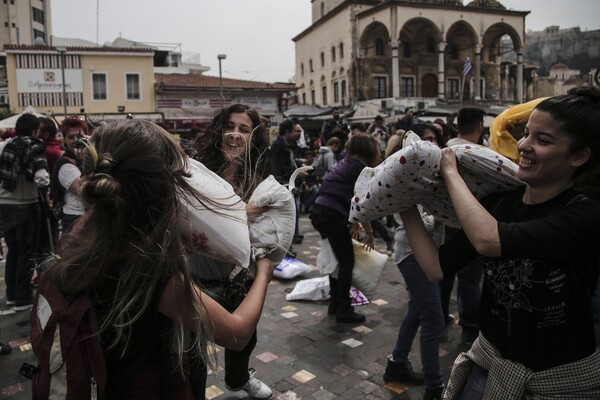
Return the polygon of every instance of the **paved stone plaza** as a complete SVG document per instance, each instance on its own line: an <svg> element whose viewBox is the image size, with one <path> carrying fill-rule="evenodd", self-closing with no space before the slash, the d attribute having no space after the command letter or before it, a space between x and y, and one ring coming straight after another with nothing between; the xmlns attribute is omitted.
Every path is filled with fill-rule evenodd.
<svg viewBox="0 0 600 400"><path fill-rule="evenodd" d="M270 285L266 302L258 329L258 342L250 365L256 369L256 377L273 388L273 399L313 399L318 400L341 399L421 399L424 386L408 387L394 384L384 385L382 375L396 339L398 327L407 306L408 297L403 279L390 257L386 265L376 294L368 305L360 306L357 311L366 314L367 320L361 324L335 324L335 317L327 317L327 302L286 301L284 296L293 289L297 280L320 276L316 269L304 276L288 281L274 279ZM30 383L17 372L23 362L35 363L29 342L29 312L6 314L4 290L4 261L0 265L0 309L4 312L0 317L1 341L14 347L11 355L0 357L0 399L31 399ZM293 245L299 260L314 266L321 242L318 234L311 226L306 214L301 215L301 232L305 235L302 245ZM440 348L443 371L446 379L456 354L467 349L460 342L460 327L455 324L448 328L448 340ZM245 392L230 392L225 389L222 370L208 376L206 399L222 400L246 398ZM418 340L417 335L411 355L414 370L421 371ZM376 238L376 248L385 253L385 243ZM223 350L216 348L220 369L223 363ZM451 311L457 311L454 298L451 303Z"/></svg>

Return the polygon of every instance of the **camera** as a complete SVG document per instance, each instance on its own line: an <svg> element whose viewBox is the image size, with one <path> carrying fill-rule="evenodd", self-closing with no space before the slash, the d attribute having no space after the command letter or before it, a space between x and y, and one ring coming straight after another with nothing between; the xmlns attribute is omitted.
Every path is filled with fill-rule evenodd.
<svg viewBox="0 0 600 400"><path fill-rule="evenodd" d="M75 143L75 147L79 149L86 147L88 142L86 138L78 138Z"/></svg>

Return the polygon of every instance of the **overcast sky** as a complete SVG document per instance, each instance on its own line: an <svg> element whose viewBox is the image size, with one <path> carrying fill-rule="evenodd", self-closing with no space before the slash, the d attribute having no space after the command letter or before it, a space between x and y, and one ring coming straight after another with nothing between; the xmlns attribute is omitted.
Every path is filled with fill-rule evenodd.
<svg viewBox="0 0 600 400"><path fill-rule="evenodd" d="M292 38L308 27L311 20L311 0L193 0L144 1L122 0L52 0L52 26L54 36L85 39L96 42L98 31L99 43L111 41L119 36L141 42L181 44L181 50L185 53L199 53L201 64L211 68L207 74L218 76L218 54L226 54L227 58L222 61L223 77L270 82L280 81L286 82L294 76L294 45ZM540 30L550 25L559 25L563 28L579 26L584 30L600 29L600 0L499 0L508 9L531 12L526 19L526 30ZM100 26L97 31L97 14ZM462 1L467 5L470 0Z"/></svg>

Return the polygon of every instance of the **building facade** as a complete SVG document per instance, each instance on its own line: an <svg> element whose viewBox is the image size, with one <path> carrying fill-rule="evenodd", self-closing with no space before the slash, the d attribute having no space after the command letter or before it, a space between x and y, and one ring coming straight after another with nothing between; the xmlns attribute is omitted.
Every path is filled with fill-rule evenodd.
<svg viewBox="0 0 600 400"><path fill-rule="evenodd" d="M177 123L186 125L193 124L195 120L200 120L212 117L221 107L226 107L235 103L243 103L255 108L260 114L271 118L273 122L281 121L288 104L289 95L295 91L295 84L287 83L268 83L215 77L198 73L178 74L169 74L155 73L156 110L164 115L165 120L172 125Z"/></svg>
<svg viewBox="0 0 600 400"><path fill-rule="evenodd" d="M301 104L324 106L346 106L363 100L380 99L416 99L450 101L459 100L459 96L466 100L494 100L516 101L524 98L523 52L525 40L525 18L528 11L509 11L496 0L476 0L464 5L461 0L361 0L312 0L312 25L293 39L296 46L296 83L298 87L297 101ZM518 58L514 68L503 67L500 38L509 36ZM463 80L464 68L468 57L472 69Z"/></svg>
<svg viewBox="0 0 600 400"><path fill-rule="evenodd" d="M50 40L52 31L51 26L51 0L31 0L27 1L17 0L3 0L0 4L0 47L7 44L18 45L34 45L36 38L40 38L45 44Z"/></svg>
<svg viewBox="0 0 600 400"><path fill-rule="evenodd" d="M9 104L12 112L19 112L29 105L44 113L63 114L150 113L155 111L153 57L153 49L101 47L65 47L10 45L5 45Z"/></svg>

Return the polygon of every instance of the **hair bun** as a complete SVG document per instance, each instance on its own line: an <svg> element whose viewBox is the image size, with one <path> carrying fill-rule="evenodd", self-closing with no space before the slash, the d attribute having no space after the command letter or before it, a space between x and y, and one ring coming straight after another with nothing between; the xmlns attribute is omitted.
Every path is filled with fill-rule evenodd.
<svg viewBox="0 0 600 400"><path fill-rule="evenodd" d="M109 210L115 210L122 204L121 189L121 185L119 181L110 174L102 172L95 172L87 177L81 191L85 203L93 207L102 207Z"/></svg>

